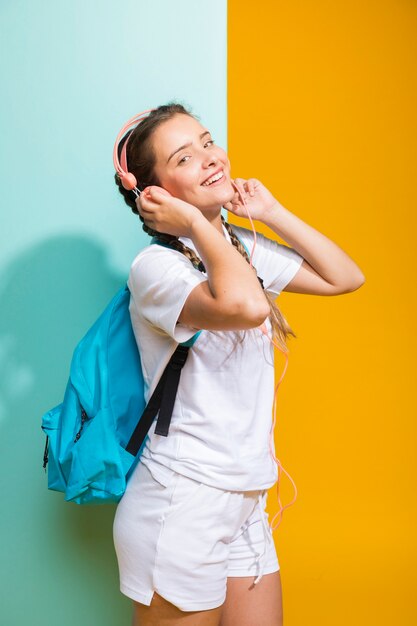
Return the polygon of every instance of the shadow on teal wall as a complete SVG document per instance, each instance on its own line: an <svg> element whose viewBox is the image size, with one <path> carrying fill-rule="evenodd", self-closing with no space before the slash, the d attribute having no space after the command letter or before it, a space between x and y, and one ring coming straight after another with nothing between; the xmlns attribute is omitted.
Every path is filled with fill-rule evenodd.
<svg viewBox="0 0 417 626"><path fill-rule="evenodd" d="M40 427L42 414L63 399L73 348L126 279L131 261L149 240L118 193L113 180L112 149L119 128L135 113L175 99L185 104L211 129L217 142L226 149L226 0L212 0L210 6L193 0L164 1L127 0L123 3L82 0L64 3L53 0L20 0L0 4L0 65L2 92L0 103L0 172L2 188L0 246L0 475L2 499L0 522L0 626L130 626L132 602L119 592L118 568L111 534L115 505L81 507L64 501L64 495L47 490L46 475L42 467L45 437Z"/></svg>
<svg viewBox="0 0 417 626"><path fill-rule="evenodd" d="M40 428L39 417L49 406L61 400L68 375L69 364L74 346L111 297L123 284L125 277L113 273L108 266L105 249L87 237L61 236L47 240L33 247L8 266L0 293L0 369L2 373L0 385L3 417L1 424L1 455L3 487L2 526L3 539L2 562L7 565L1 585L13 619L1 623L17 625L28 623L37 624L130 624L130 602L118 592L117 566L112 541L112 523L115 505L95 506L79 506L65 502L62 494L46 490L46 475L42 467L42 453L45 437Z"/></svg>

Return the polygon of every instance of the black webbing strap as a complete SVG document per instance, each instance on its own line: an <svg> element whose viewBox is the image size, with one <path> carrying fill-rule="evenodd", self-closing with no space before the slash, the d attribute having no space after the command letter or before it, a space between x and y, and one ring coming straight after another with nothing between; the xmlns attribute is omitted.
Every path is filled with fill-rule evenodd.
<svg viewBox="0 0 417 626"><path fill-rule="evenodd" d="M144 410L126 447L126 451L136 456L148 432L155 417L159 410L155 433L167 437L170 424L181 372L188 356L189 346L178 345L166 367L147 405Z"/></svg>
<svg viewBox="0 0 417 626"><path fill-rule="evenodd" d="M155 433L164 436L168 436L169 427L182 369L188 356L189 346L179 345L170 360L168 366L166 379L163 391Z"/></svg>

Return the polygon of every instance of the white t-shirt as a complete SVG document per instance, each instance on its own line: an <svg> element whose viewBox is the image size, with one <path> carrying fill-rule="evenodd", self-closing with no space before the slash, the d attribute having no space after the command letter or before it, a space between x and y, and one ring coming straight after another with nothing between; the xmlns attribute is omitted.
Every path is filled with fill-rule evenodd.
<svg viewBox="0 0 417 626"><path fill-rule="evenodd" d="M160 483L168 485L174 471L220 489L244 491L266 489L272 486L278 478L277 466L269 451L269 445L274 387L274 353L272 344L257 328L244 331L216 331L202 330L192 348L182 371L168 436L155 435L156 418L152 424L142 451L141 460ZM152 244L141 251L132 262L128 280L131 297L129 308L134 332L139 347L145 384L145 397L148 401L170 357L179 343L190 339L197 331L177 322L186 299L196 285L207 279L207 275L194 268L191 262L179 251ZM265 287L278 295L298 271L304 258L294 250L258 233L253 262ZM235 232L251 252L254 238L251 230L233 225ZM190 238L179 237L187 246L196 250ZM241 343L236 339L245 332L245 338ZM230 243L230 237L223 225L224 235ZM271 334L270 321L266 320L267 330Z"/></svg>

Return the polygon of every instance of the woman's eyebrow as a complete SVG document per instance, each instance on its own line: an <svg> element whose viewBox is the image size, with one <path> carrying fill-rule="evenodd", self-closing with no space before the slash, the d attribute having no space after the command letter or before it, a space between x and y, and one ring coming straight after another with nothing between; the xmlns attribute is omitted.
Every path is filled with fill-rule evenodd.
<svg viewBox="0 0 417 626"><path fill-rule="evenodd" d="M173 152L172 152L167 161L167 164L171 158L178 152L185 148L190 146L193 143L191 142L188 143L183 145L177 149ZM208 130L200 134L200 140L206 135L211 133Z"/></svg>

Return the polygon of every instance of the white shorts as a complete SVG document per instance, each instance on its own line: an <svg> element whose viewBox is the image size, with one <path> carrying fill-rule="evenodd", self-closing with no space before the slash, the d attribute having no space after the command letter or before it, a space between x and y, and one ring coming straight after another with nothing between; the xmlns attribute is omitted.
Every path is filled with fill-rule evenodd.
<svg viewBox="0 0 417 626"><path fill-rule="evenodd" d="M274 542L268 523L268 517L265 510L267 491L225 491L205 484L175 472L167 487L155 479L147 467L139 462L117 507L113 527L113 537L119 568L121 592L133 600L150 606L154 591L183 611L207 610L221 606L226 598L227 577L255 576L258 582L262 575L278 571L279 565Z"/></svg>

